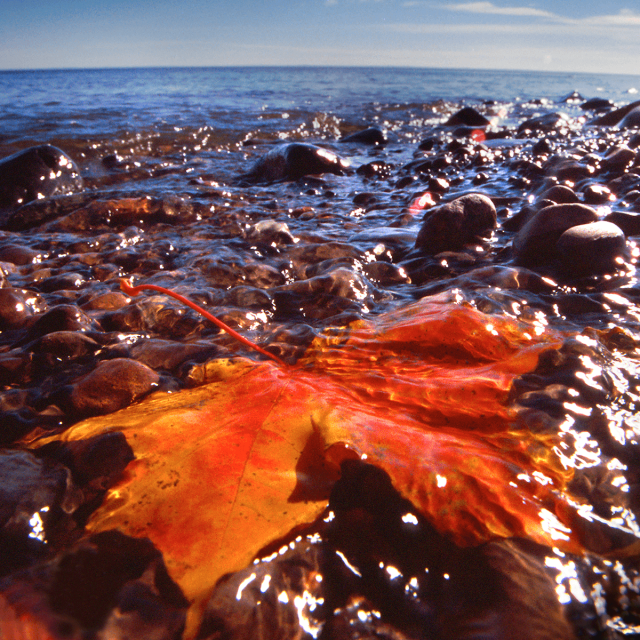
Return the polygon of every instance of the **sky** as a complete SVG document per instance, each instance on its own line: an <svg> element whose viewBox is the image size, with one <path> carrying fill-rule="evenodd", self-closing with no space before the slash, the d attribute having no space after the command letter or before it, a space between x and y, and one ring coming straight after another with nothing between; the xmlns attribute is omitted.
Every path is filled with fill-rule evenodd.
<svg viewBox="0 0 640 640"><path fill-rule="evenodd" d="M456 0L150 0L0 0L0 69L82 68L168 66L335 65L340 66L393 66L567 71L640 75L640 0L539 0L535 1L501 0L471 2Z"/></svg>

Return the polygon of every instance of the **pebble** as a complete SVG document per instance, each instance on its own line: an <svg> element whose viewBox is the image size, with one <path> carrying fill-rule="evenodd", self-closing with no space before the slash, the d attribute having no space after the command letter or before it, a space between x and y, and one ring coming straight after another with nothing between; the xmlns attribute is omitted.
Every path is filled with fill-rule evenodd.
<svg viewBox="0 0 640 640"><path fill-rule="evenodd" d="M566 273L572 276L589 275L614 272L620 265L615 261L626 252L626 240L624 232L616 225L611 222L603 221L599 221L570 227L560 237L557 242L556 249Z"/></svg>
<svg viewBox="0 0 640 640"><path fill-rule="evenodd" d="M513 253L517 264L524 266L539 266L548 262L555 254L555 245L560 237L567 229L579 225L597 221L598 217L596 211L587 205L576 203L550 205L537 212L517 233L512 242Z"/></svg>
<svg viewBox="0 0 640 640"><path fill-rule="evenodd" d="M448 126L457 126L461 125L471 127L476 127L483 128L490 125L490 120L489 120L475 109L471 107L464 107L451 116L445 123Z"/></svg>
<svg viewBox="0 0 640 640"><path fill-rule="evenodd" d="M487 236L497 225L497 216L496 209L491 199L482 194L467 194L436 208L429 210L425 215L425 220L418 234L415 246L426 254L435 254L445 251L454 251L462 248L466 245Z"/></svg>
<svg viewBox="0 0 640 640"><path fill-rule="evenodd" d="M15 329L22 327L29 318L42 311L46 308L46 304L39 294L24 289L10 288L0 288L0 331Z"/></svg>
<svg viewBox="0 0 640 640"><path fill-rule="evenodd" d="M125 358L116 358L100 362L95 369L72 385L69 397L69 402L74 411L81 415L94 415L110 413L127 406L148 393L158 386L160 376L151 368L134 360Z"/></svg>

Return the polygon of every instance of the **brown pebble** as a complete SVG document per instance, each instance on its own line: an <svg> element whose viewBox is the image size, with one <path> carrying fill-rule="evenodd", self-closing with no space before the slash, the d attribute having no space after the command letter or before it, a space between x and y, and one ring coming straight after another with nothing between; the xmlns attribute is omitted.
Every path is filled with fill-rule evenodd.
<svg viewBox="0 0 640 640"><path fill-rule="evenodd" d="M73 387L70 396L70 402L74 410L83 415L93 415L110 413L126 406L152 390L159 383L159 375L153 370L147 366L127 358L117 358L101 362L96 369L76 383Z"/></svg>

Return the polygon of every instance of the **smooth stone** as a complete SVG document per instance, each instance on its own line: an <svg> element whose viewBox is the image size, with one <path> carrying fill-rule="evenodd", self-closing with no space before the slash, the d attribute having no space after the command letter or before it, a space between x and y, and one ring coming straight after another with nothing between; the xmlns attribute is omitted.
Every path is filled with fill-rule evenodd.
<svg viewBox="0 0 640 640"><path fill-rule="evenodd" d="M549 200L557 204L570 203L575 203L579 202L579 199L575 192L569 187L562 185L556 185L549 188L540 195L540 199L544 199Z"/></svg>
<svg viewBox="0 0 640 640"><path fill-rule="evenodd" d="M61 150L50 145L41 145L24 150L0 160L0 209L18 206L34 200L42 199L58 194L72 193L83 189L83 181L76 165L70 157Z"/></svg>
<svg viewBox="0 0 640 640"><path fill-rule="evenodd" d="M598 217L596 211L589 206L577 203L567 203L547 206L539 211L521 228L513 239L512 247L516 263L524 266L541 265L554 257L555 246L559 238L567 229L579 225L597 221Z"/></svg>
<svg viewBox="0 0 640 640"><path fill-rule="evenodd" d="M377 127L372 127L341 137L339 142L344 143L361 143L371 145L384 145L387 141L383 131Z"/></svg>
<svg viewBox="0 0 640 640"><path fill-rule="evenodd" d="M585 204L592 205L601 205L610 202L615 199L610 189L604 185L598 184L590 184L583 191L583 197Z"/></svg>
<svg viewBox="0 0 640 640"><path fill-rule="evenodd" d="M611 149L605 156L602 162L602 168L606 170L615 171L622 170L632 162L633 162L636 156L636 152L625 145L620 145Z"/></svg>
<svg viewBox="0 0 640 640"><path fill-rule="evenodd" d="M482 128L490 125L490 120L489 120L475 109L471 107L464 107L454 114L446 121L445 125L450 126L461 126L478 127Z"/></svg>
<svg viewBox="0 0 640 640"><path fill-rule="evenodd" d="M490 198L482 194L467 194L434 209L429 210L425 215L424 222L418 234L415 247L429 254L436 254L445 251L456 251L486 235L497 227L497 215L495 206Z"/></svg>
<svg viewBox="0 0 640 640"><path fill-rule="evenodd" d="M568 122L568 118L565 114L554 112L526 120L518 128L517 133L520 134L527 132L536 133L546 133L557 129Z"/></svg>
<svg viewBox="0 0 640 640"><path fill-rule="evenodd" d="M116 358L112 360L102 361L93 371L73 385L69 399L71 405L76 412L83 415L96 415L109 413L125 407L157 387L160 377L154 370L142 364L127 358Z"/></svg>
<svg viewBox="0 0 640 640"><path fill-rule="evenodd" d="M330 173L342 176L348 168L350 163L328 150L306 143L291 143L278 146L270 150L255 163L249 173L240 176L240 180L249 183L267 183L281 181L292 181L297 180L305 176Z"/></svg>
<svg viewBox="0 0 640 640"><path fill-rule="evenodd" d="M62 304L54 307L37 318L29 330L30 337L34 339L43 335L58 331L88 331L97 328L96 323L76 305L68 304Z"/></svg>
<svg viewBox="0 0 640 640"><path fill-rule="evenodd" d="M618 211L613 211L604 218L605 221L615 224L624 232L626 236L636 236L640 235L640 214Z"/></svg>
<svg viewBox="0 0 640 640"><path fill-rule="evenodd" d="M595 97L585 101L580 107L583 110L588 111L586 110L595 111L603 111L611 109L615 105L612 101L603 98L599 98Z"/></svg>
<svg viewBox="0 0 640 640"><path fill-rule="evenodd" d="M636 108L640 106L640 101L637 101L609 112L589 122L588 124L594 126L614 126L621 122L626 115Z"/></svg>
<svg viewBox="0 0 640 640"><path fill-rule="evenodd" d="M575 103L580 102L584 100L583 96L577 91L573 91L562 99L560 102L565 103Z"/></svg>
<svg viewBox="0 0 640 640"><path fill-rule="evenodd" d="M621 129L635 128L640 127L640 106L633 109L626 114L623 119L619 122L618 127Z"/></svg>
<svg viewBox="0 0 640 640"><path fill-rule="evenodd" d="M49 354L58 358L75 358L85 356L95 352L102 347L94 340L85 334L79 331L56 331L45 335L34 342L28 349L39 354Z"/></svg>
<svg viewBox="0 0 640 640"><path fill-rule="evenodd" d="M575 226L563 232L556 245L556 249L562 264L568 275L592 275L616 271L616 259L625 253L626 245L626 238L624 232L615 224L605 221L599 221Z"/></svg>
<svg viewBox="0 0 640 640"><path fill-rule="evenodd" d="M10 288L0 288L0 331L16 329L22 327L29 318L45 308L45 303L38 294L24 289Z"/></svg>

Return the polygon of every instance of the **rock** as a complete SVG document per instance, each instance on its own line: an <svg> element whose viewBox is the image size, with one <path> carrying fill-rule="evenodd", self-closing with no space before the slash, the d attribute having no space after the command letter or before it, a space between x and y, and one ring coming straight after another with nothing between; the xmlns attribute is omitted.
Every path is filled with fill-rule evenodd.
<svg viewBox="0 0 640 640"><path fill-rule="evenodd" d="M313 145L301 143L290 143L273 148L257 161L249 172L240 177L241 181L249 183L265 183L290 180L297 180L305 176L327 173L342 175L349 166L348 162L330 151Z"/></svg>
<svg viewBox="0 0 640 640"><path fill-rule="evenodd" d="M72 193L83 189L83 181L75 164L71 158L59 149L50 145L32 147L0 160L0 210L21 205L31 201L41 199L58 194Z"/></svg>
<svg viewBox="0 0 640 640"><path fill-rule="evenodd" d="M602 162L602 169L609 171L620 171L626 167L634 161L636 156L636 152L625 145L619 145L609 150Z"/></svg>
<svg viewBox="0 0 640 640"><path fill-rule="evenodd" d="M416 247L426 253L435 254L445 251L454 251L485 236L497 226L497 216L496 209L491 199L482 194L469 194L460 197L437 208L429 210L425 215L425 220L416 239Z"/></svg>
<svg viewBox="0 0 640 640"><path fill-rule="evenodd" d="M636 108L640 106L640 101L637 101L630 104L607 113L591 121L589 124L595 126L614 126L621 122L626 115Z"/></svg>
<svg viewBox="0 0 640 640"><path fill-rule="evenodd" d="M387 141L383 132L377 127L371 127L364 130L342 137L339 141L343 143L362 143L370 145L384 145Z"/></svg>
<svg viewBox="0 0 640 640"><path fill-rule="evenodd" d="M562 99L560 102L565 103L576 103L580 102L584 100L583 96L578 92L577 91L573 91Z"/></svg>
<svg viewBox="0 0 640 640"><path fill-rule="evenodd" d="M610 222L616 225L621 229L622 229L626 236L635 236L640 235L640 215L628 212L617 211L613 211L604 218L605 222Z"/></svg>
<svg viewBox="0 0 640 640"><path fill-rule="evenodd" d="M153 370L147 366L127 358L117 358L112 360L103 361L93 371L73 385L69 399L71 405L75 411L82 415L96 415L109 413L123 408L151 391L158 385L159 375Z"/></svg>
<svg viewBox="0 0 640 640"><path fill-rule="evenodd" d="M549 188L540 195L540 199L544 199L552 201L557 204L566 203L576 203L580 201L573 189L563 185L556 185Z"/></svg>
<svg viewBox="0 0 640 640"><path fill-rule="evenodd" d="M583 191L583 196L585 204L592 205L601 205L616 199L609 188L600 184L590 184Z"/></svg>
<svg viewBox="0 0 640 640"><path fill-rule="evenodd" d="M517 133L519 134L532 133L530 134L546 133L557 129L568 122L568 118L565 114L554 112L527 120L518 127Z"/></svg>
<svg viewBox="0 0 640 640"><path fill-rule="evenodd" d="M37 319L29 329L29 337L32 339L57 331L88 331L96 328L96 324L91 318L75 305L67 304L62 304L54 307L39 317Z"/></svg>
<svg viewBox="0 0 640 640"><path fill-rule="evenodd" d="M75 358L82 357L95 352L102 347L97 342L85 334L79 331L56 331L44 335L27 348L32 351L38 354L48 354L54 357L58 361L63 358Z"/></svg>
<svg viewBox="0 0 640 640"><path fill-rule="evenodd" d="M24 289L6 288L0 288L0 331L15 329L22 327L29 318L45 308L45 304L38 294Z"/></svg>
<svg viewBox="0 0 640 640"><path fill-rule="evenodd" d="M596 211L589 206L576 203L550 205L540 210L522 227L514 238L512 246L516 263L525 266L541 265L555 256L555 247L559 238L567 229L579 225L597 221L598 217Z"/></svg>
<svg viewBox="0 0 640 640"><path fill-rule="evenodd" d="M605 111L610 109L614 106L613 102L607 99L595 97L585 101L580 107L581 109L586 111L589 110L597 112L601 111Z"/></svg>
<svg viewBox="0 0 640 640"><path fill-rule="evenodd" d="M619 123L618 126L621 129L635 128L640 127L640 106L637 106L628 112Z"/></svg>
<svg viewBox="0 0 640 640"><path fill-rule="evenodd" d="M567 274L575 276L592 275L614 272L619 265L615 260L625 253L626 245L625 233L616 225L610 222L598 221L572 227L564 232L559 238L556 247L561 262Z"/></svg>
<svg viewBox="0 0 640 640"><path fill-rule="evenodd" d="M175 640L182 636L188 603L169 575L160 554L149 540L132 538L115 531L108 531L85 538L46 564L15 574L0 581L0 638L47 638L51 640L79 640L83 638L107 639L144 638L150 640Z"/></svg>
<svg viewBox="0 0 640 640"><path fill-rule="evenodd" d="M49 530L62 513L72 513L79 504L80 496L72 484L70 472L64 466L36 458L31 452L15 450L6 450L0 453L0 573L4 574L8 569L12 569L27 561L33 553L44 549L49 536Z"/></svg>
<svg viewBox="0 0 640 640"><path fill-rule="evenodd" d="M247 235L247 239L253 242L273 245L292 244L296 241L286 223L280 222L273 220L263 220L258 222L249 229Z"/></svg>
<svg viewBox="0 0 640 640"><path fill-rule="evenodd" d="M485 128L490 125L490 121L476 110L471 107L464 107L450 117L445 124L448 126L458 126L462 125L464 126Z"/></svg>

